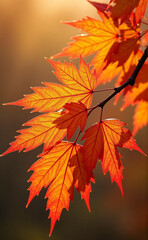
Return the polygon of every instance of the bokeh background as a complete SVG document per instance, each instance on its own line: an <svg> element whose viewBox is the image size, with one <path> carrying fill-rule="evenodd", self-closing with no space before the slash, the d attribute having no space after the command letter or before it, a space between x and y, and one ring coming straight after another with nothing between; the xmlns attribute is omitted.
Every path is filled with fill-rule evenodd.
<svg viewBox="0 0 148 240"><path fill-rule="evenodd" d="M49 57L59 52L73 36L80 33L80 31L69 26L60 23L61 20L67 21L76 20L86 16L98 18L96 9L85 0L56 0L52 1L48 0L0 0L0 153L4 152L8 147L8 143L13 141L17 130L22 128L22 124L37 114L30 115L30 110L22 111L20 107L10 106L2 106L2 103L16 100L22 98L23 94L27 94L32 92L29 86L40 86L42 81L47 81L58 82L52 72L52 68L44 59L45 56ZM147 192L148 188L148 166L147 159L139 153L134 151L124 150L119 152L123 155L124 175L123 185L124 191L124 197L122 198L121 194L115 183L111 184L110 178L109 174L103 175L100 163L99 162L95 171L96 184L92 186L92 192L90 197L91 213L88 212L83 200L81 202L79 194L75 191L74 201L70 205L70 209L68 213L65 209L62 213L61 221L56 224L51 240L73 240L77 239L94 240L108 240L112 239L117 240L144 240L148 239L148 196ZM50 224L50 220L48 220L48 212L45 211L46 205L46 200L44 199L45 191L43 189L39 196L35 198L27 209L25 207L29 193L26 189L29 187L28 180L31 174L27 172L28 168L37 160L37 155L42 151L42 147L40 147L28 153L13 153L0 159L0 238L4 240L48 240ZM119 110L122 104L122 98L115 107L112 99L105 108L103 117L106 118L114 117L128 123L128 128L132 130L132 119L134 108L129 106L123 113ZM148 154L147 146L148 128L143 128L136 136L137 142L144 152ZM88 126L99 120L99 114L97 109L89 119ZM95 96L94 103L98 103L106 97L108 93L101 93ZM90 63L91 57L86 57L86 62ZM114 86L115 80L110 84L105 87ZM78 59L73 61L78 67Z"/></svg>

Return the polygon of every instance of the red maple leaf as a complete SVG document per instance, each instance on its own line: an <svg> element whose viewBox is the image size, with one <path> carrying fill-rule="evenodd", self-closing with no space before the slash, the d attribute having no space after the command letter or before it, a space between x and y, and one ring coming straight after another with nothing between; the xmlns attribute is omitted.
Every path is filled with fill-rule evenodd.
<svg viewBox="0 0 148 240"><path fill-rule="evenodd" d="M83 135L83 139L87 139L86 140L83 147L84 149L84 159L89 174L91 174L91 172L95 167L97 162L97 158L101 161L104 174L108 171L110 172L111 180L116 182L120 189L122 194L123 194L122 182L123 175L122 174L123 167L121 161L121 156L118 151L117 147L123 148L127 148L131 150L134 149L142 153L143 153L136 143L132 136L131 132L127 129L122 126L126 125L126 124L116 119L108 119L101 122L99 122L87 129L84 136Z"/></svg>

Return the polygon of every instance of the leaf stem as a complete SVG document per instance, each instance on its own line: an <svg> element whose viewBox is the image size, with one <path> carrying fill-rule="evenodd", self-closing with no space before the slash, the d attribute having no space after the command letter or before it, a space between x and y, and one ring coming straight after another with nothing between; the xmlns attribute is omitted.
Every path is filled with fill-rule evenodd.
<svg viewBox="0 0 148 240"><path fill-rule="evenodd" d="M100 124L102 122L103 110L103 106L101 109L100 120Z"/></svg>
<svg viewBox="0 0 148 240"><path fill-rule="evenodd" d="M73 141L73 145L76 145L76 143L78 139L79 135L80 137L81 131L82 130L80 130L74 142Z"/></svg>
<svg viewBox="0 0 148 240"><path fill-rule="evenodd" d="M92 111L98 107L98 105L95 105L95 106L87 110L90 110L87 116L88 117L91 113Z"/></svg>
<svg viewBox="0 0 148 240"><path fill-rule="evenodd" d="M140 38L144 36L148 31L148 30L143 31L140 35Z"/></svg>
<svg viewBox="0 0 148 240"><path fill-rule="evenodd" d="M113 91L115 89L113 88L105 88L107 89L94 90L93 93L95 93L107 91Z"/></svg>
<svg viewBox="0 0 148 240"><path fill-rule="evenodd" d="M146 25L148 25L148 23L147 23L143 21L140 22Z"/></svg>

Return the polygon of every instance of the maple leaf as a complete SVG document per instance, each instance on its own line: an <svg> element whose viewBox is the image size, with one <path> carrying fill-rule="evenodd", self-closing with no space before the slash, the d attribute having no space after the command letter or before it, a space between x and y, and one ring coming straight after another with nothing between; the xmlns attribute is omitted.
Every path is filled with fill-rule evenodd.
<svg viewBox="0 0 148 240"><path fill-rule="evenodd" d="M122 83L128 79L128 75L130 78L130 72L132 72L137 64L139 59L139 56L138 51L140 42L138 34L138 30L137 32L137 36L135 33L135 37L129 39L127 34L126 36L126 40L119 43L114 44L112 48L110 51L109 55L106 56L104 60L106 63L106 68L98 74L97 85L101 84L102 83L110 82L113 78L119 75L118 79L117 80L116 87L121 85ZM95 57L92 63L95 65L100 65L96 62ZM124 78L123 82L122 78Z"/></svg>
<svg viewBox="0 0 148 240"><path fill-rule="evenodd" d="M81 133L84 129L86 124L87 118L87 110L86 106L82 103L81 102L77 103L72 103L74 102L65 104L64 108L68 110L68 113L64 114L55 120L54 123L58 125L56 126L60 129L67 129L67 140L69 141L80 124Z"/></svg>
<svg viewBox="0 0 148 240"><path fill-rule="evenodd" d="M34 111L43 112L56 111L62 108L66 103L71 102L76 102L80 101L88 107L91 105L93 91L96 86L96 76L95 72L92 74L88 66L80 56L79 71L72 62L70 64L66 62L65 63L50 61L52 60L47 59L50 64L54 67L56 71L55 74L58 78L60 82L67 86L64 86L59 84L49 83L42 83L47 87L39 87L31 88L34 90L34 94L27 95L22 99L15 102L4 104L7 105L14 105L23 106L25 109L34 108L33 113Z"/></svg>
<svg viewBox="0 0 148 240"><path fill-rule="evenodd" d="M24 124L24 126L31 126L30 128L19 130L20 135L16 136L16 141L12 142L10 148L9 148L1 155L5 155L11 152L19 150L19 152L25 149L25 152L33 149L44 143L44 151L45 151L53 146L64 138L66 134L66 130L62 129L58 129L57 125L58 124L54 123L55 119L58 119L61 114L61 112L52 112L54 113L49 113L43 114L32 119Z"/></svg>
<svg viewBox="0 0 148 240"><path fill-rule="evenodd" d="M42 188L48 188L45 197L48 198L47 205L46 209L50 209L49 217L51 218L51 223L50 236L52 232L56 221L60 219L61 211L62 213L63 208L69 209L69 205L70 199L72 202L73 196L74 185L78 191L80 191L81 195L84 199L90 211L89 204L89 195L91 190L90 185L87 180L88 179L87 174L83 160L83 153L81 145L75 145L71 143L61 142L51 149L48 154L44 155L43 157L33 164L29 170L34 171L32 175L29 180L29 182L32 182L29 188L30 192L29 198L27 203L27 207L32 199L37 195L38 195Z"/></svg>
<svg viewBox="0 0 148 240"><path fill-rule="evenodd" d="M120 24L109 15L109 13L104 13L98 8L98 12L101 17L103 21L102 21L88 17L78 21L71 22L67 22L66 24L79 28L88 34L83 34L79 36L73 37L74 42L70 42L68 47L64 48L62 52L52 57L52 58L64 56L70 56L70 58L74 58L79 57L79 54L86 56L91 54L96 53L91 63L96 71L98 79L98 83L100 83L100 76L102 73L103 75L109 64L109 70L106 72L114 72L114 75L112 75L112 78L118 74L121 69L115 69L119 66L122 66L127 60L130 55L134 50L135 53L139 46L140 40L139 42L140 31L139 24L134 28L129 20L127 23ZM110 75L108 79L111 79Z"/></svg>
<svg viewBox="0 0 148 240"><path fill-rule="evenodd" d="M87 120L87 111L86 107L83 103L79 102L80 103L72 103L68 104L68 103L63 107L68 110L70 111L68 113L54 112L43 114L32 119L24 124L23 126L31 126L30 128L19 130L20 135L16 136L16 141L12 142L10 148L9 148L1 155L5 155L11 152L19 150L19 152L25 149L25 152L33 149L44 143L44 148L43 152L45 152L55 145L56 143L61 141L65 136L67 131L67 140L69 140L72 136L79 125L80 125L81 129L81 131L83 131Z"/></svg>
<svg viewBox="0 0 148 240"><path fill-rule="evenodd" d="M53 57L53 58L57 57L66 56L70 56L70 58L74 58L79 57L79 55L85 56L98 52L104 56L106 56L109 51L111 47L118 39L119 30L117 21L116 23L115 23L112 18L111 19L108 15L104 15L101 11L100 14L103 20L103 22L99 20L92 18L88 17L81 20L80 21L68 22L66 24L79 28L84 31L88 33L89 34L78 36L72 38L76 41L70 43L69 47L65 48L62 52L54 56ZM98 70L96 66L94 66L94 67L98 73ZM103 58L101 62L103 65Z"/></svg>
<svg viewBox="0 0 148 240"><path fill-rule="evenodd" d="M116 119L108 119L103 121L96 124L95 124L85 131L85 133L82 139L86 139L83 147L84 149L84 160L89 174L95 167L97 162L97 157L101 161L104 174L108 171L110 172L111 180L116 182L120 189L122 194L123 194L122 182L123 175L122 174L123 167L120 159L121 157L117 149L117 147L123 148L127 148L131 150L134 149L142 153L144 153L142 151L137 145L135 141L132 137L132 136L131 132L127 129L122 126L126 125L126 124Z"/></svg>

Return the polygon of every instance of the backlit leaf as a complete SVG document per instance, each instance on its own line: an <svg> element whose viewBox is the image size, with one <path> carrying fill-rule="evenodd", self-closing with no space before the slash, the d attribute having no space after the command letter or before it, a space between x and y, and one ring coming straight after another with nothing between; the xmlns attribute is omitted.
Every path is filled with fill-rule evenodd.
<svg viewBox="0 0 148 240"><path fill-rule="evenodd" d="M62 213L63 208L69 209L70 199L72 202L73 196L74 185L79 192L80 190L82 196L86 202L89 209L89 195L91 190L88 184L88 179L83 160L83 152L80 145L74 145L70 143L63 142L56 145L51 151L36 162L35 162L29 170L34 171L32 175L29 180L29 182L32 182L29 188L30 193L27 205L28 206L32 199L37 195L38 195L42 188L48 188L45 197L48 198L47 205L46 209L50 209L49 217L51 218L51 223L50 236L52 232L56 221L60 219L61 211Z"/></svg>
<svg viewBox="0 0 148 240"><path fill-rule="evenodd" d="M65 84L65 86L59 84L49 83L42 83L47 87L39 87L31 88L34 90L34 94L27 95L22 99L15 102L4 104L7 105L16 105L23 106L25 109L34 108L33 112L34 111L43 112L56 111L62 108L66 103L71 102L76 102L80 101L88 107L91 105L92 99L92 95L93 91L96 86L96 75L91 73L88 65L84 62L82 58L80 58L79 70L75 67L73 63L69 63L65 62L65 63L51 61L51 60L47 59L49 63L53 66L56 71L55 74L61 83Z"/></svg>
<svg viewBox="0 0 148 240"><path fill-rule="evenodd" d="M18 150L19 152L25 149L25 151L29 151L35 148L44 143L44 149L45 151L53 146L59 141L60 141L64 138L66 134L66 130L62 129L58 129L58 124L54 123L54 121L60 117L62 113L58 112L53 112L55 113L47 113L36 117L25 123L24 126L31 126L30 128L19 130L20 135L16 136L16 141L12 142L10 148L5 152L1 155L5 155L11 152L16 151Z"/></svg>
<svg viewBox="0 0 148 240"><path fill-rule="evenodd" d="M121 156L118 151L117 147L123 148L127 148L131 150L134 149L142 153L143 153L136 143L132 136L131 132L127 129L123 127L125 124L116 119L108 119L98 123L92 126L88 129L86 131L84 137L83 135L83 139L87 139L86 140L83 147L84 149L84 160L89 173L95 168L97 160L98 157L101 162L104 174L108 171L110 172L111 180L116 182L120 189L122 194L123 194L122 182L123 175L122 174L123 167L121 161Z"/></svg>

